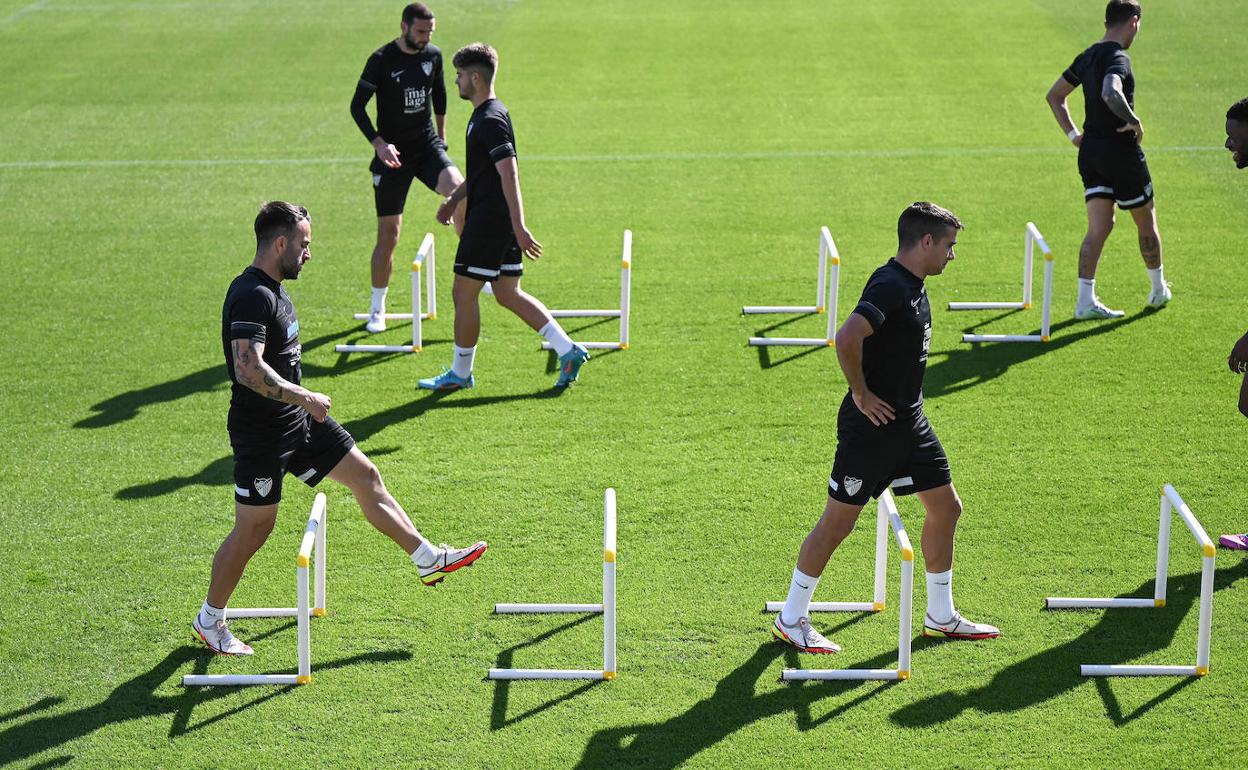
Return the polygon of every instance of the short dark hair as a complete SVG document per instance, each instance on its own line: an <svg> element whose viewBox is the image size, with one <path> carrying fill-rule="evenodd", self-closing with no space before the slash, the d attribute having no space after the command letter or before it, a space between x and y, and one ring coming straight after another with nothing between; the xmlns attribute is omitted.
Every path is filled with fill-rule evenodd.
<svg viewBox="0 0 1248 770"><path fill-rule="evenodd" d="M484 70L488 73L488 79L492 81L497 68L498 60L497 52L488 44L478 42L467 45L459 49L452 58L452 63L455 68L461 70L472 68L478 68Z"/></svg>
<svg viewBox="0 0 1248 770"><path fill-rule="evenodd" d="M1113 26L1141 16L1142 12L1140 4L1137 0L1110 0L1106 6L1105 17L1105 26Z"/></svg>
<svg viewBox="0 0 1248 770"><path fill-rule="evenodd" d="M947 229L959 230L964 229L961 221L950 211L930 202L914 202L903 211L898 221L898 233L899 249L903 250L915 246L926 234L931 234L935 237L942 237Z"/></svg>
<svg viewBox="0 0 1248 770"><path fill-rule="evenodd" d="M1229 108L1226 114L1227 119L1248 123L1248 97L1238 101Z"/></svg>
<svg viewBox="0 0 1248 770"><path fill-rule="evenodd" d="M404 7L402 15L402 24L409 25L418 20L430 21L434 19L434 15L431 9L422 2L411 3Z"/></svg>
<svg viewBox="0 0 1248 770"><path fill-rule="evenodd" d="M299 222L310 219L307 209L302 206L285 201L268 201L262 205L254 223L254 228L258 246L263 245L282 235L289 236Z"/></svg>

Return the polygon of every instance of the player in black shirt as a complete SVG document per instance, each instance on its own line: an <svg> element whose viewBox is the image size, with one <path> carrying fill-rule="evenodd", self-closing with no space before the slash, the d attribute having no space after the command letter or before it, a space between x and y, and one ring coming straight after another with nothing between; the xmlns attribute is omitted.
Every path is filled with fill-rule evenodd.
<svg viewBox="0 0 1248 770"><path fill-rule="evenodd" d="M289 473L313 488L326 476L349 487L369 522L410 554L422 581L431 586L441 581L446 575L475 561L488 547L484 541L462 549L434 546L421 536L397 501L388 492L376 467L359 449L350 435L329 416L330 397L301 387L299 323L293 305L281 282L296 279L310 257L311 225L306 209L283 201L265 203L254 222L257 245L254 261L230 286L222 309L222 337L226 366L233 387L227 424L234 457L235 526L215 555L207 599L192 624L197 636L217 653L249 655L253 650L231 634L226 624L226 605L252 555L264 544L276 521L284 474Z"/></svg>
<svg viewBox="0 0 1248 770"><path fill-rule="evenodd" d="M436 25L432 11L422 3L411 3L402 10L401 35L372 54L365 65L351 103L351 114L364 136L372 143L375 153L370 165L378 224L377 239L371 262L372 295L367 330L375 333L385 330L385 298L392 271L392 258L399 239L406 198L413 178L417 178L427 187L445 197L464 180L446 153L445 122L447 103L441 51L429 41ZM371 122L365 105L376 95L377 129ZM462 208L455 213L457 231L463 215Z"/></svg>
<svg viewBox="0 0 1248 770"><path fill-rule="evenodd" d="M1226 114L1226 129L1227 139L1224 146L1232 153L1232 159L1240 170L1248 167L1248 97L1232 105ZM1239 399L1239 411L1248 418L1248 373L1248 333L1245 333L1235 344L1228 358L1228 366L1232 372L1243 375ZM1248 533L1222 535L1218 541L1225 547L1237 550L1248 550Z"/></svg>
<svg viewBox="0 0 1248 770"><path fill-rule="evenodd" d="M573 342L541 301L521 290L522 254L536 260L543 249L526 226L518 173L516 142L509 113L495 94L493 84L498 62L495 50L484 43L473 43L459 50L453 58L459 95L475 106L466 131L467 180L448 196L436 214L443 224L449 223L452 212L466 200L467 208L454 266L453 296L455 307L453 366L438 376L418 381L420 389L455 390L474 387L472 371L480 328L479 293L490 282L497 302L518 316L551 343L560 360L560 373L554 386L565 387L576 381L582 364L589 358L586 348Z"/></svg>
<svg viewBox="0 0 1248 770"><path fill-rule="evenodd" d="M1147 305L1158 309L1169 302L1173 293L1164 278L1161 241L1157 225L1152 181L1141 145L1144 132L1134 108L1134 78L1127 50L1132 45L1140 24L1141 5L1134 0L1110 0L1106 9L1104 37L1080 54L1049 90L1046 98L1059 126L1078 149L1078 168L1083 181L1089 226L1080 249L1078 272L1079 284L1075 318L1082 319L1123 317L1123 311L1107 308L1095 294L1095 270L1114 223L1114 203L1130 212L1138 230L1139 247L1152 284ZM1085 115L1083 135L1074 126L1065 99L1080 84L1084 93Z"/></svg>
<svg viewBox="0 0 1248 770"><path fill-rule="evenodd" d="M898 222L899 253L872 274L857 306L836 333L835 348L849 387L838 414L836 451L824 513L801 547L786 603L773 622L773 635L805 652L820 654L839 652L841 648L811 627L808 616L811 596L830 556L852 530L863 506L891 486L895 494L917 494L926 511L921 544L927 574L928 602L923 635L962 639L983 639L999 636L998 628L965 620L954 608L951 589L954 536L962 505L952 483L948 459L923 410L922 384L931 338L931 310L923 279L940 274L952 259L961 222L949 210L921 201L904 210Z"/></svg>

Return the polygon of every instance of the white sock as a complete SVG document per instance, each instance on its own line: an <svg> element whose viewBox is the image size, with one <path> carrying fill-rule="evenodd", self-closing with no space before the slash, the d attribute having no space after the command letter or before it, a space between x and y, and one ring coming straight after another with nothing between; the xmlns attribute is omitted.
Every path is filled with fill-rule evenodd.
<svg viewBox="0 0 1248 770"><path fill-rule="evenodd" d="M927 613L934 621L943 622L952 619L955 614L952 596L952 569L939 573L926 572L927 588Z"/></svg>
<svg viewBox="0 0 1248 770"><path fill-rule="evenodd" d="M201 626L211 627L217 620L223 620L225 616L225 608L218 608L214 607L205 601L200 611L199 618Z"/></svg>
<svg viewBox="0 0 1248 770"><path fill-rule="evenodd" d="M380 288L372 287L372 296L370 312L375 313L384 313L386 296L388 291L388 287L382 287Z"/></svg>
<svg viewBox="0 0 1248 770"><path fill-rule="evenodd" d="M1080 278L1078 281L1078 297L1077 304L1081 306L1087 306L1092 304L1095 299L1095 279L1084 279Z"/></svg>
<svg viewBox="0 0 1248 770"><path fill-rule="evenodd" d="M1164 266L1160 266L1155 269L1146 269L1152 283L1153 292L1162 293L1164 290Z"/></svg>
<svg viewBox="0 0 1248 770"><path fill-rule="evenodd" d="M801 617L808 616L810 601L820 578L806 575L799 570L795 568L793 574L789 591L785 604L780 614L781 621L787 625L795 625Z"/></svg>
<svg viewBox="0 0 1248 770"><path fill-rule="evenodd" d="M456 376L465 379L472 374L475 358L476 346L463 348L453 344L453 361L452 370Z"/></svg>
<svg viewBox="0 0 1248 770"><path fill-rule="evenodd" d="M573 342L571 339L556 321L552 319L549 323L542 328L539 333L551 344L558 356L562 357L568 353L573 347Z"/></svg>
<svg viewBox="0 0 1248 770"><path fill-rule="evenodd" d="M442 554L442 550L432 546L428 540L422 540L422 544L410 556L413 563L417 566L429 566L435 564Z"/></svg>

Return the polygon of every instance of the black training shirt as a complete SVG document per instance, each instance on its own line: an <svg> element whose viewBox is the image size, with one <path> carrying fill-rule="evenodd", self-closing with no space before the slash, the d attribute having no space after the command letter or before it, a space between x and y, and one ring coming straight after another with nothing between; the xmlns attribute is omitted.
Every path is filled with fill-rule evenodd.
<svg viewBox="0 0 1248 770"><path fill-rule="evenodd" d="M292 302L282 285L255 266L250 266L229 286L222 310L222 339L227 369L232 386L232 394L229 421L231 429L256 429L262 432L283 431L302 423L302 408L265 397L238 382L233 365L232 340L243 339L264 344L263 360L283 379L296 384L301 382L299 325Z"/></svg>
<svg viewBox="0 0 1248 770"><path fill-rule="evenodd" d="M931 311L923 281L893 259L891 259L872 274L854 311L865 318L872 326L873 334L864 339L862 363L867 389L893 407L898 422L907 422L921 416L923 403L922 384L931 338ZM842 407L842 415L851 414L866 420L847 395Z"/></svg>
<svg viewBox="0 0 1248 770"><path fill-rule="evenodd" d="M364 135L370 142L379 134L389 143L397 145L424 144L432 146L438 139L432 119L433 114L446 115L447 103L441 51L431 43L418 53L409 54L402 51L397 42L392 41L376 51L366 63L351 105L351 112ZM377 101L377 130L373 129L364 105L374 93Z"/></svg>
<svg viewBox="0 0 1248 770"><path fill-rule="evenodd" d="M509 209L503 193L501 178L495 165L500 160L517 155L514 134L509 114L502 102L494 98L488 99L475 109L467 125L465 150L467 162L467 210L464 230L482 228L512 230Z"/></svg>
<svg viewBox="0 0 1248 770"><path fill-rule="evenodd" d="M1134 111L1134 80L1129 56L1119 43L1112 41L1100 41L1082 52L1063 73L1063 78L1074 87L1082 84L1085 106L1084 133L1112 137L1126 122L1113 113L1102 98L1103 82L1108 74L1117 74L1121 79L1127 101ZM1124 140L1134 142L1134 137L1130 134L1123 133Z"/></svg>

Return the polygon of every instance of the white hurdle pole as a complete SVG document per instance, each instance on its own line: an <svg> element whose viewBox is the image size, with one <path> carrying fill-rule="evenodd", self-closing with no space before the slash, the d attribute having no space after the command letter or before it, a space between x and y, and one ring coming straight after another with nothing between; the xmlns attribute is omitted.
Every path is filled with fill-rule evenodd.
<svg viewBox="0 0 1248 770"><path fill-rule="evenodd" d="M433 233L427 233L411 265L411 291L412 313L387 313L382 316L388 320L412 320L412 345L340 344L335 346L335 352L378 353L410 353L421 352L423 345L423 331L422 320L436 320L436 279L434 237ZM422 272L425 277L429 308L427 313L423 309L421 282ZM357 320L370 318L368 313L357 314L353 315Z"/></svg>
<svg viewBox="0 0 1248 770"><path fill-rule="evenodd" d="M1028 222L1026 228L1025 259L1024 303L949 303L949 310L988 309L999 308L1026 309L1031 307L1031 291L1032 255L1035 246L1039 246L1045 258L1045 273L1040 335L963 334L962 342L1035 342L1046 343L1051 340L1051 316L1054 257L1048 245L1039 232L1034 223Z"/></svg>
<svg viewBox="0 0 1248 770"><path fill-rule="evenodd" d="M780 678L785 681L816 680L884 680L907 681L911 674L912 616L914 557L913 548L895 505L891 491L885 490L878 502L879 510L885 514L894 533L901 558L901 576L899 594L898 669L784 669Z"/></svg>
<svg viewBox="0 0 1248 770"><path fill-rule="evenodd" d="M620 309L566 309L562 310L550 309L550 313L553 318L576 317L614 317L620 319L620 337L618 342L578 342L587 349L608 349L627 350L629 346L629 327L631 311L631 271L633 234L631 230L624 230L621 266ZM542 349L547 350L553 349L549 342L543 340Z"/></svg>
<svg viewBox="0 0 1248 770"><path fill-rule="evenodd" d="M495 604L495 614L566 613L601 613L604 619L603 667L599 670L573 669L489 669L487 678L492 680L583 679L611 681L616 678L616 494L615 488L607 488L604 493L603 582L603 604Z"/></svg>
<svg viewBox="0 0 1248 770"><path fill-rule="evenodd" d="M821 304L814 307L806 306L763 306L743 307L742 312L746 314L775 313L827 313L826 337L821 338L761 337L748 337L748 346L773 346L834 347L836 327L840 260L839 253L828 228L824 225L820 231L820 277L828 276L826 282L821 280L819 287Z"/></svg>
<svg viewBox="0 0 1248 770"><path fill-rule="evenodd" d="M325 525L328 499L324 493L317 493L302 539L296 562L297 607L293 608L251 608L226 611L226 617L297 617L297 674L223 675L184 675L183 686L301 685L311 683L310 618L325 616ZM316 564L315 587L315 607L309 596L309 567L315 549Z"/></svg>

